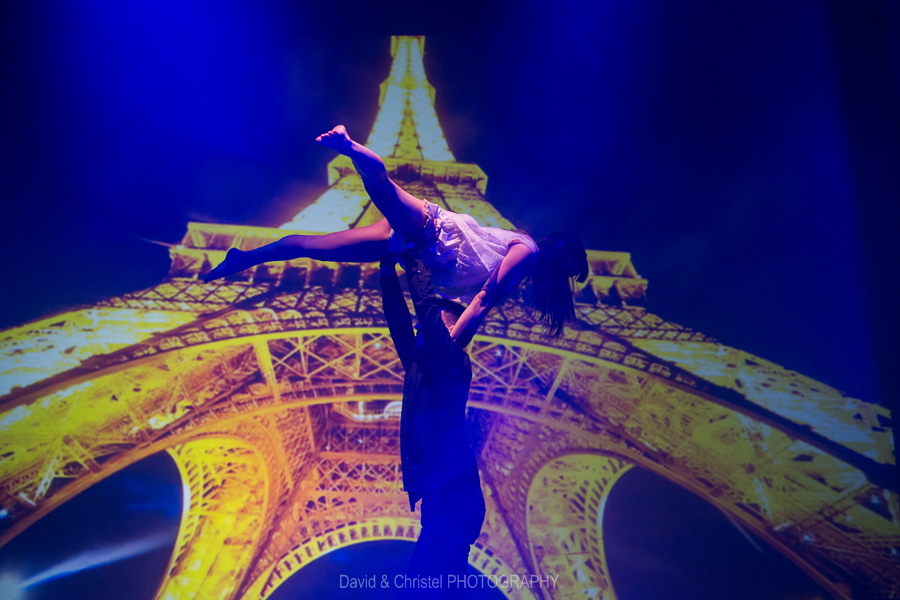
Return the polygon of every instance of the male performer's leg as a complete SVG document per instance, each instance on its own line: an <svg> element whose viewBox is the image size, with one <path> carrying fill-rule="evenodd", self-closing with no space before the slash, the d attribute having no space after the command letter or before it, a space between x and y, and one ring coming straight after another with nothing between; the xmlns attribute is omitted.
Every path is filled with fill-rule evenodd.
<svg viewBox="0 0 900 600"><path fill-rule="evenodd" d="M407 589L407 596L417 600L462 598L465 591L469 549L478 537L485 517L485 505L482 491L478 483L468 482L463 485L426 493L422 501L422 529L409 568L409 577L421 580L426 577L440 580L440 588L417 588Z"/></svg>

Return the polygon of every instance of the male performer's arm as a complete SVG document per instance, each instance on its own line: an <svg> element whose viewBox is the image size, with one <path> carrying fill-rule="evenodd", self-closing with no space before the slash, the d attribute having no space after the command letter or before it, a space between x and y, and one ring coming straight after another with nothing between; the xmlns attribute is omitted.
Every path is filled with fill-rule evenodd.
<svg viewBox="0 0 900 600"><path fill-rule="evenodd" d="M410 248L404 251L402 263L406 269L406 274L411 296L421 332L424 337L426 352L433 357L446 361L446 366L453 368L459 368L463 366L466 353L453 342L441 316L441 310L436 301L431 281L431 273L429 268L422 260L416 248Z"/></svg>
<svg viewBox="0 0 900 600"><path fill-rule="evenodd" d="M401 289L395 266L396 260L395 255L387 255L382 259L380 267L383 310L395 348L405 370L409 369L412 364L414 356L414 335L411 317Z"/></svg>

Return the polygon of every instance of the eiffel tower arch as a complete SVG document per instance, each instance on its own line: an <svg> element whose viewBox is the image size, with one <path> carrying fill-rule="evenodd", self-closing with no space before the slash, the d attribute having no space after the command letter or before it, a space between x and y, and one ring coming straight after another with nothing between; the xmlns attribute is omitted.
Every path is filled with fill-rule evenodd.
<svg viewBox="0 0 900 600"><path fill-rule="evenodd" d="M263 600L295 572L329 551L373 540L416 540L420 514L410 512L401 484L398 436L403 374L381 314L376 267L300 260L263 265L208 285L199 278L232 247L252 249L291 232L319 232L366 225L379 218L349 160L341 155L328 164L329 190L281 229L191 223L181 243L172 247L168 278L153 287L7 330L3 335L0 389L0 544L4 544L42 517L110 474L163 449L176 461L184 483L184 512L173 555L156 597ZM616 598L603 547L602 508L611 489L626 470L638 465L687 488L763 538L837 597L852 598L856 589L881 597L900 596L900 515L889 412L653 314L636 304L647 288L627 253L589 251L591 277L576 290L580 327L549 341L521 304L511 300L494 309L470 348L474 373L468 409L488 508L482 534L470 553L470 563L484 575L557 576L557 587L499 588L513 599ZM392 67L381 89L379 112L367 144L384 157L389 172L410 192L495 226L514 228L485 198L487 177L477 165L456 163L439 126L422 61L424 37L391 38Z"/></svg>

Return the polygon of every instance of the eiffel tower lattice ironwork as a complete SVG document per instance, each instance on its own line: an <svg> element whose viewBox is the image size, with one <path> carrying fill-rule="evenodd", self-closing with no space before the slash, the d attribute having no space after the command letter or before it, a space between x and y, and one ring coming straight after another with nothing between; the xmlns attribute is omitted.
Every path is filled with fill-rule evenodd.
<svg viewBox="0 0 900 600"><path fill-rule="evenodd" d="M170 564L156 598L264 599L293 573L330 550L374 540L417 538L419 513L410 513L401 486L398 440L402 371L382 319L375 266L295 261L267 265L206 285L198 278L231 247L254 248L292 231L331 231L368 224L379 218L349 160L340 156L329 164L329 190L282 229L191 223L181 244L172 248L170 275L155 286L3 332L0 416L0 543L7 542L50 511L107 476L154 453L167 450L178 464L185 486L185 511ZM636 464L691 490L761 536L838 597L851 598L857 589L882 597L900 596L900 520L889 412L634 306L647 287L626 253L590 251L591 278L577 290L580 328L550 341L520 305L510 300L493 311L470 350L475 371L468 418L480 436L476 447L489 514L469 561L480 573L558 575L556 587L500 588L510 599L616 598L604 555L601 511L608 492L623 473ZM381 88L380 110L367 144L385 158L390 173L415 195L473 215L485 225L513 226L484 199L487 177L477 165L456 163L439 126L422 61L424 37L393 37L391 73Z"/></svg>

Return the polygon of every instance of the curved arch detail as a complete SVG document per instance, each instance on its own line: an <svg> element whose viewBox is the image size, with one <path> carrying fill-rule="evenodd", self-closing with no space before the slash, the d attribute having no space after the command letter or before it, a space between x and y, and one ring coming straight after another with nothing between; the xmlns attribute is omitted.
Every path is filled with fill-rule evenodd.
<svg viewBox="0 0 900 600"><path fill-rule="evenodd" d="M208 598L214 600L224 600L231 597L246 574L254 552L267 524L271 484L265 460L259 451L242 440L211 436L197 439L169 450L181 473L184 493L181 524L167 573L156 595L157 599L176 598Z"/></svg>
<svg viewBox="0 0 900 600"><path fill-rule="evenodd" d="M603 336L588 331L569 349L498 337L479 337L470 350L475 371L469 405L483 415L481 456L509 531L507 556L520 554L525 568L534 569L535 558L523 548L529 535L526 515L527 491L513 481L524 475L527 482L541 465L528 450L555 436L555 450L542 457L545 462L561 453L600 452L651 468L696 490L801 560L801 565L832 589L842 589L822 573L833 572L832 564L858 560L845 554L835 558L830 548L876 540L879 548L897 547L897 520L862 506L854 499L883 498L886 506L896 506L896 496L867 480L865 473L769 424L710 399L704 390L679 380L680 374L659 363L639 364L643 359L612 339L589 345ZM377 327L334 329L292 335L260 333L256 330L225 342L200 342L155 354L154 358L100 368L93 378L72 380L71 385L3 415L13 452L3 463L8 505L18 511L2 539L7 541L28 523L107 473L110 465L217 429L241 436L240 423L253 421L263 434L252 443L276 449L264 458L280 495L273 507L302 488L302 479L330 452L350 453L358 464L378 462L385 453L395 452L377 427L387 432L397 423L365 408L370 403L398 399L403 377L386 331ZM333 430L320 418L337 405L356 401L361 413L344 412ZM255 580L261 567L271 561L268 537L256 552L250 576ZM293 538L276 543L270 551L279 555L297 542ZM204 335L225 336L241 333L218 325ZM367 440L363 454L352 442L349 431ZM28 436L39 427L45 437ZM355 416L376 420L353 422Z"/></svg>
<svg viewBox="0 0 900 600"><path fill-rule="evenodd" d="M313 561L332 551L358 544L377 541L396 540L415 542L420 532L420 520L416 517L380 517L339 525L336 529L300 544L283 554L240 595L240 600L265 600L293 575ZM469 564L485 576L496 577L509 571L509 567L486 545L479 540L470 549ZM527 588L517 589L513 586L497 586L499 590L510 600L535 600L535 596Z"/></svg>
<svg viewBox="0 0 900 600"><path fill-rule="evenodd" d="M546 589L548 597L560 597L555 592L558 587L565 590L563 596L567 599L581 598L597 600L616 600L607 565L602 537L603 509L611 487L632 465L617 459L591 454L569 454L552 460L545 464L535 476L528 491L527 521L526 526L529 536L529 550L538 575L558 577L557 585Z"/></svg>

